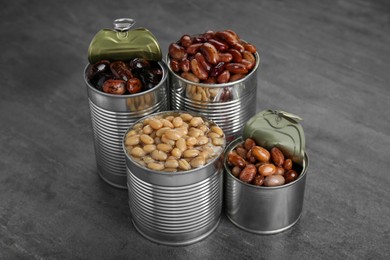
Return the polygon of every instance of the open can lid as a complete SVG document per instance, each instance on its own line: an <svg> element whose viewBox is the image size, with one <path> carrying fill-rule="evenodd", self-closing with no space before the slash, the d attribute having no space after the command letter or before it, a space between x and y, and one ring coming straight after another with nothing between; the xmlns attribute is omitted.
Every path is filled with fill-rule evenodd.
<svg viewBox="0 0 390 260"><path fill-rule="evenodd" d="M303 163L305 148L305 137L303 129L299 122L303 119L293 114L284 111L264 110L251 118L244 126L243 135L244 140L247 138L252 138L259 145L265 148L270 149L275 146L279 148L287 157L292 159L293 161L301 164Z"/></svg>
<svg viewBox="0 0 390 260"><path fill-rule="evenodd" d="M154 35L148 30L144 28L139 28L130 30L135 23L135 20L128 18L121 18L114 21L114 29L102 29L96 34L89 45L88 54L88 59L91 64L101 60L108 60L112 61L119 60L126 61L137 57L149 60L160 61L162 58L162 54L160 46Z"/></svg>

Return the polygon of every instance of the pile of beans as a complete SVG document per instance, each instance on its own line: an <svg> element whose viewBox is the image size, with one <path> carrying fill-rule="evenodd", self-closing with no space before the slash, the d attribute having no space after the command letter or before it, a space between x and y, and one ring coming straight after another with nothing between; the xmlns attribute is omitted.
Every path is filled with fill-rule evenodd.
<svg viewBox="0 0 390 260"><path fill-rule="evenodd" d="M102 60L90 65L87 75L90 84L99 90L111 94L119 95L130 94L134 94L151 89L161 81L163 72L158 63L154 61L150 61L140 58L134 58L129 61L130 62L118 61L111 62L107 60Z"/></svg>
<svg viewBox="0 0 390 260"><path fill-rule="evenodd" d="M296 170L293 169L293 163L291 159L285 159L285 157L281 150L274 146L270 151L260 146L257 146L254 140L249 138L242 143L236 146L227 156L227 162L230 167L231 173L242 181L248 183L259 186L267 186L269 187L278 186L289 183L296 180L299 176Z"/></svg>
<svg viewBox="0 0 390 260"><path fill-rule="evenodd" d="M238 35L233 30L225 30L216 32L210 31L200 35L195 36L183 35L178 42L170 44L168 52L170 59L169 65L172 70L183 78L193 82L211 84L224 83L236 81L244 77L256 66L256 59L254 53L256 53L256 47L249 43L242 41Z"/></svg>
<svg viewBox="0 0 390 260"><path fill-rule="evenodd" d="M225 145L225 139L222 129L206 120L201 117L193 116L191 114L174 112L161 115L155 115L147 118L142 122L136 124L126 133L125 140L125 145L127 153L138 163L152 170L172 172L181 171L185 171L200 167L206 164L211 160L220 155Z"/></svg>

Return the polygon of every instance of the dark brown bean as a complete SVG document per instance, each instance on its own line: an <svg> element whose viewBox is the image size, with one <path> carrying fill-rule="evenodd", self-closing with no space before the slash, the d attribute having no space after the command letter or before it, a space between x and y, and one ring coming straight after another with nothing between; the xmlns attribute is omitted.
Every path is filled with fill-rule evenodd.
<svg viewBox="0 0 390 260"><path fill-rule="evenodd" d="M224 31L216 32L215 37L224 41L230 45L235 45L233 44L238 43L237 35L236 34L231 32L231 31L226 30Z"/></svg>
<svg viewBox="0 0 390 260"><path fill-rule="evenodd" d="M256 185L257 186L262 186L264 183L264 176L260 175L261 174L256 174L252 182L252 184Z"/></svg>
<svg viewBox="0 0 390 260"><path fill-rule="evenodd" d="M181 69L179 63L180 65L179 61L175 60L176 59L171 59L170 61L170 65L171 69L175 72L179 72L180 70Z"/></svg>
<svg viewBox="0 0 390 260"><path fill-rule="evenodd" d="M179 68L184 72L188 72L190 69L190 61L186 58L182 59L179 63Z"/></svg>
<svg viewBox="0 0 390 260"><path fill-rule="evenodd" d="M175 43L171 43L169 47L169 55L174 59L178 60L182 60L186 55L186 50L181 46Z"/></svg>
<svg viewBox="0 0 390 260"><path fill-rule="evenodd" d="M186 52L191 55L195 55L198 52L199 48L204 44L202 43L193 43L195 44L191 44L188 48L187 46Z"/></svg>
<svg viewBox="0 0 390 260"><path fill-rule="evenodd" d="M250 138L247 138L244 142L244 147L247 151L251 150L255 145L256 147L256 144L254 140Z"/></svg>
<svg viewBox="0 0 390 260"><path fill-rule="evenodd" d="M221 74L224 70L225 64L224 62L219 62L218 64L213 67L210 71L210 77L216 77Z"/></svg>
<svg viewBox="0 0 390 260"><path fill-rule="evenodd" d="M113 74L117 79L121 79L126 81L134 76L132 74L131 72L123 61L115 61L110 64L110 68Z"/></svg>
<svg viewBox="0 0 390 260"><path fill-rule="evenodd" d="M294 181L299 178L297 177L299 176L297 172L294 170L291 170L287 171L284 175L284 176L286 183L289 183Z"/></svg>
<svg viewBox="0 0 390 260"><path fill-rule="evenodd" d="M185 48L189 47L192 43L192 40L190 36L188 35L183 35L180 40L181 47L182 45Z"/></svg>
<svg viewBox="0 0 390 260"><path fill-rule="evenodd" d="M125 81L124 80L110 79L108 80L106 80L103 85L103 91L110 94L121 95L125 93L126 91L125 85Z"/></svg>
<svg viewBox="0 0 390 260"><path fill-rule="evenodd" d="M292 168L293 163L291 159L286 159L283 164L283 168L288 171L289 170L293 169Z"/></svg>

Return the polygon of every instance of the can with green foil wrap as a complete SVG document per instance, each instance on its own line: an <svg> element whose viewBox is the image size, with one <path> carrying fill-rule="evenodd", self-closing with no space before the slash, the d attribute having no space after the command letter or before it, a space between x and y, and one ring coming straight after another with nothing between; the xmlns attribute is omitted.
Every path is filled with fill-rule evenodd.
<svg viewBox="0 0 390 260"><path fill-rule="evenodd" d="M86 85L90 109L97 167L99 176L107 183L118 188L127 189L127 184L125 156L122 147L122 139L125 132L134 122L147 115L166 110L168 106L167 95L167 85L166 81L168 72L165 63L161 60L162 56L160 47L156 39L149 30L143 28L129 30L134 23L134 19L122 18L114 21L114 29L104 29L98 32L92 40L88 50L88 59L90 63L86 67L84 71L84 78ZM156 61L162 72L162 77L159 83L152 88L135 94L116 95L103 92L97 89L88 79L88 72L94 63L101 60L116 61L122 61L126 62L133 58L141 58Z"/></svg>

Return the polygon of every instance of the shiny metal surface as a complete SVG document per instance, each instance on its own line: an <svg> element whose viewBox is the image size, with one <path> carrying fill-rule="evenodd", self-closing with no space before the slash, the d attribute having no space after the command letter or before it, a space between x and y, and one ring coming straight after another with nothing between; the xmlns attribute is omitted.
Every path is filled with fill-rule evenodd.
<svg viewBox="0 0 390 260"><path fill-rule="evenodd" d="M260 63L260 56L256 52L256 66L246 77L240 80L223 84L209 84L195 83L187 80L181 77L171 70L170 66L168 65L169 73L169 90L171 101L170 106L172 110L183 110L198 113L210 119L219 125L224 131L228 142L232 141L241 134L244 125L256 112L257 78L256 73ZM167 64L170 62L169 57L167 57Z"/></svg>
<svg viewBox="0 0 390 260"><path fill-rule="evenodd" d="M86 77L86 72L84 77L86 84L89 101L93 133L96 161L99 175L104 180L111 185L120 188L127 189L126 180L126 165L122 145L123 136L126 131L134 122L147 115L167 109L167 99L166 101L167 89L166 81L167 75L167 70L164 62L159 62L163 72L163 76L161 82L151 90L133 95L113 95L102 92L90 85ZM89 69L87 65L85 72Z"/></svg>
<svg viewBox="0 0 390 260"><path fill-rule="evenodd" d="M225 188L224 192L225 212L230 221L237 226L249 232L261 234L272 234L281 232L293 226L300 218L303 206L305 187L308 165L308 158L305 153L303 168L302 172L297 180L286 185L275 187L267 187L250 185L241 181L232 175L227 164L225 159L224 163L225 173L224 171ZM226 153L232 150L235 146L243 141L242 138L238 138L227 146Z"/></svg>
<svg viewBox="0 0 390 260"><path fill-rule="evenodd" d="M218 225L222 209L223 195L223 171L222 154L224 150L222 148L220 154L203 167L194 169L187 171L171 172L155 171L142 166L133 160L127 153L125 154L127 169L127 180L129 199L129 205L134 226L143 236L154 242L161 244L178 246L179 245L187 245L201 240L211 234ZM171 113L171 111L167 111L154 114ZM124 144L123 148L125 152Z"/></svg>

